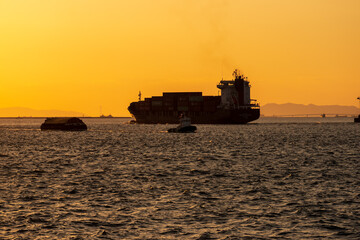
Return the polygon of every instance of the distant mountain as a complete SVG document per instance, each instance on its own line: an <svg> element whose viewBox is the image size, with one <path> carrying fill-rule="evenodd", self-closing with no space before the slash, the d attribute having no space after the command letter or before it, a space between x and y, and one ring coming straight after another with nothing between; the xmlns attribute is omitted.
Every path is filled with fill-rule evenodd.
<svg viewBox="0 0 360 240"><path fill-rule="evenodd" d="M10 108L0 108L0 117L81 117L85 114L78 112L69 111L53 110L36 110L28 108L16 107L12 107Z"/></svg>
<svg viewBox="0 0 360 240"><path fill-rule="evenodd" d="M261 114L265 116L269 116L294 115L299 115L314 114L319 115L323 114L334 115L336 114L341 115L354 115L360 113L360 109L354 106L327 105L315 105L311 104L307 105L299 104L288 103L284 104L279 104L271 103L265 105L261 107Z"/></svg>

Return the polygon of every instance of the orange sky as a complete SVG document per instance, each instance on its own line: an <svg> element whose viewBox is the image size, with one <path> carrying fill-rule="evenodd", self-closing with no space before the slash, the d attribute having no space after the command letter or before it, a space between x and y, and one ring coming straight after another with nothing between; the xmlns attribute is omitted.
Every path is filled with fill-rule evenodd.
<svg viewBox="0 0 360 240"><path fill-rule="evenodd" d="M360 94L360 0L217 0L127 0L0 0L0 108L11 107L27 107L37 109L56 109L82 112L93 117L99 115L101 105L103 113L118 116L129 116L127 107L131 101L136 101L140 89L144 97L159 95L164 91L201 91L205 94L218 95L216 85L222 77L230 79L233 70L238 67L250 80L252 87L252 98L256 98L263 105L267 103L294 103L326 105L330 104L358 106L356 99Z"/></svg>

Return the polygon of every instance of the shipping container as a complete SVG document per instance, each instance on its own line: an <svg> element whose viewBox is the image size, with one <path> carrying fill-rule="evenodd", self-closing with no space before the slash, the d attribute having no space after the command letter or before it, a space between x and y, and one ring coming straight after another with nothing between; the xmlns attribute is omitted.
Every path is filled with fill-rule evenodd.
<svg viewBox="0 0 360 240"><path fill-rule="evenodd" d="M180 111L189 111L189 107L187 106L178 106L177 110Z"/></svg>
<svg viewBox="0 0 360 240"><path fill-rule="evenodd" d="M173 97L188 96L202 96L202 92L164 92L163 95L165 97Z"/></svg>
<svg viewBox="0 0 360 240"><path fill-rule="evenodd" d="M153 99L152 104L153 108L155 106L162 106L163 104L163 102L161 101L154 101Z"/></svg>
<svg viewBox="0 0 360 240"><path fill-rule="evenodd" d="M179 97L178 98L178 102L188 102L189 101L189 97L187 96L181 96Z"/></svg>
<svg viewBox="0 0 360 240"><path fill-rule="evenodd" d="M155 101L153 100L158 101L162 101L163 99L163 97L161 96L154 96L153 98L152 96L152 101Z"/></svg>
<svg viewBox="0 0 360 240"><path fill-rule="evenodd" d="M191 106L190 109L190 111L197 112L203 111L201 110L203 109L202 106Z"/></svg>
<svg viewBox="0 0 360 240"><path fill-rule="evenodd" d="M153 111L162 111L163 109L163 107L161 106L152 106L151 109Z"/></svg>
<svg viewBox="0 0 360 240"><path fill-rule="evenodd" d="M149 106L140 106L139 109L143 111L150 111L151 109L151 107Z"/></svg>
<svg viewBox="0 0 360 240"><path fill-rule="evenodd" d="M203 102L190 102L190 104L188 105L193 106L202 106L203 104Z"/></svg>
<svg viewBox="0 0 360 240"><path fill-rule="evenodd" d="M180 106L189 106L189 102L178 102L177 104L178 108Z"/></svg>
<svg viewBox="0 0 360 240"><path fill-rule="evenodd" d="M173 101L169 102L168 101L164 101L163 104L165 106L174 106L174 102Z"/></svg>
<svg viewBox="0 0 360 240"><path fill-rule="evenodd" d="M206 112L213 112L217 110L217 106L215 105L204 105L203 107L203 111Z"/></svg>
<svg viewBox="0 0 360 240"><path fill-rule="evenodd" d="M166 111L174 111L174 106L165 106L162 108Z"/></svg>
<svg viewBox="0 0 360 240"><path fill-rule="evenodd" d="M202 102L203 100L203 96L190 96L189 99L190 102Z"/></svg>

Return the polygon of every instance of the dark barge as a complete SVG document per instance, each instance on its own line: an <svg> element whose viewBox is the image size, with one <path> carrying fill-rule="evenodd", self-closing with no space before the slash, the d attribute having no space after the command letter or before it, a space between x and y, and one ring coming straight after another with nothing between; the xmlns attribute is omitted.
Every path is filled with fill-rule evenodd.
<svg viewBox="0 0 360 240"><path fill-rule="evenodd" d="M87 130L87 126L86 125L81 119L74 117L65 117L63 118L47 118L43 124L41 126L41 130L53 130L72 131L83 131Z"/></svg>
<svg viewBox="0 0 360 240"><path fill-rule="evenodd" d="M357 116L359 117L354 118L354 122L356 123L360 123L360 115Z"/></svg>

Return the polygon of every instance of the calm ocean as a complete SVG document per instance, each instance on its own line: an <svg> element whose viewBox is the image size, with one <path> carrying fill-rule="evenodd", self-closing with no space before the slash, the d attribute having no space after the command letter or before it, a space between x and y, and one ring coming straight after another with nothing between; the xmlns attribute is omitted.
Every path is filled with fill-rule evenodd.
<svg viewBox="0 0 360 240"><path fill-rule="evenodd" d="M165 130L176 125L134 125L126 124L130 119L85 119L89 130L84 132L39 131L40 126L44 119L0 119L0 239L235 239L360 239L360 124L354 124L352 118L264 118L246 125L197 125L199 132L187 134L170 134Z"/></svg>

